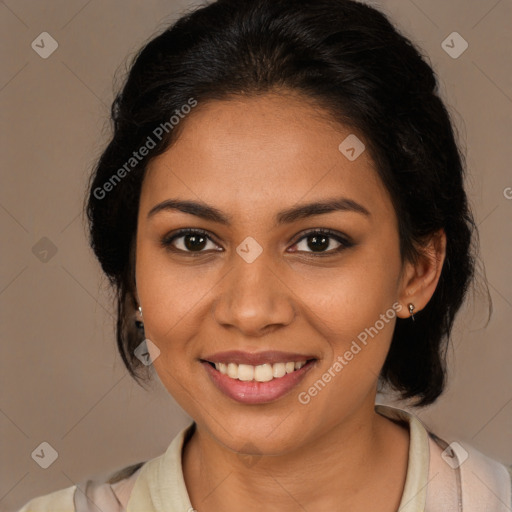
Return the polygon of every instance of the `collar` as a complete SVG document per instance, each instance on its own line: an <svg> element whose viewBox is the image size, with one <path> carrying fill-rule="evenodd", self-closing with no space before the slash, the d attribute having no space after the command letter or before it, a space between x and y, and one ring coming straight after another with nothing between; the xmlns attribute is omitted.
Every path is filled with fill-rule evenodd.
<svg viewBox="0 0 512 512"><path fill-rule="evenodd" d="M140 474L135 483L127 508L127 512L139 512L143 510L147 512L193 512L183 476L182 465L182 448L195 429L195 422L178 433L169 446L165 453L147 462L140 470ZM410 441L408 465L404 490L398 512L424 512L425 507L429 465L430 460L428 433L421 421L414 415L407 411L386 405L376 404L375 411L383 416L400 421L404 421L409 425Z"/></svg>
<svg viewBox="0 0 512 512"><path fill-rule="evenodd" d="M376 404L375 407L376 412L391 419L408 422L409 427L410 439L408 465L404 489L398 510L398 512L424 512L425 508L430 459L430 452L428 431L419 419L413 414L405 410L381 404Z"/></svg>

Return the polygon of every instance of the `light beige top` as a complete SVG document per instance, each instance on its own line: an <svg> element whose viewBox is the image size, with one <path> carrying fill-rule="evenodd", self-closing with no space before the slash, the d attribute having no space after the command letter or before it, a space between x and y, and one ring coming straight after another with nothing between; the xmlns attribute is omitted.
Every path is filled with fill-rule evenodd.
<svg viewBox="0 0 512 512"><path fill-rule="evenodd" d="M430 432L414 414L401 409L383 405L375 405L375 410L380 414L396 421L408 423L410 434L409 459L404 489L398 512L512 512L512 496L511 487L512 469L482 454L472 447L461 442L448 444ZM196 424L192 423L174 438L165 453L146 462L130 476L116 482L89 480L56 492L36 498L27 503L19 512L84 512L100 510L104 512L194 512L183 477L181 456L183 446Z"/></svg>

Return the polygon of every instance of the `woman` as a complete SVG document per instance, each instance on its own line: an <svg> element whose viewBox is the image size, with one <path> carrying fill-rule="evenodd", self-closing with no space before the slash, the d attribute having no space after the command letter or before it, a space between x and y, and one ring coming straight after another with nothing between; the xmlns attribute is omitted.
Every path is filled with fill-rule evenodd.
<svg viewBox="0 0 512 512"><path fill-rule="evenodd" d="M105 481L90 480L29 502L21 511L58 510L197 511L201 512L327 510L400 512L510 511L511 486L508 468L467 445L446 442L429 432L411 412L374 403L377 391L391 388L418 407L434 403L445 387L445 354L454 319L473 277L475 227L463 186L464 169L448 114L439 97L435 75L416 49L377 9L348 0L221 0L187 15L146 45L135 59L126 82L111 108L115 131L92 176L88 206L92 248L118 293L117 342L126 368L139 383L145 379L142 371L152 364L165 387L193 419L160 457L129 467Z"/></svg>

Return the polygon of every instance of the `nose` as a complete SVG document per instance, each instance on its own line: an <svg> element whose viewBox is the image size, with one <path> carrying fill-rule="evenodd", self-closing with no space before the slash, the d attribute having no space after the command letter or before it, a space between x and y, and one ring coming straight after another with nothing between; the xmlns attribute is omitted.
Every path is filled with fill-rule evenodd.
<svg viewBox="0 0 512 512"><path fill-rule="evenodd" d="M291 324L296 314L294 306L293 292L287 287L282 269L279 276L277 265L273 264L264 252L250 264L237 254L234 254L229 271L217 288L217 296L213 303L213 315L217 322L225 328L236 329L245 336L258 337L278 328Z"/></svg>

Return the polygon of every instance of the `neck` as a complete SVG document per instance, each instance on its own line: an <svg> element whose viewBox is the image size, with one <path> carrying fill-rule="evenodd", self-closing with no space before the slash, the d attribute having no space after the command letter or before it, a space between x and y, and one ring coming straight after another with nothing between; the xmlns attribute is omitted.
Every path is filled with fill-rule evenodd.
<svg viewBox="0 0 512 512"><path fill-rule="evenodd" d="M266 456L241 456L219 443L203 428L198 425L195 433L185 447L183 454L183 468L185 480L193 506L200 512L219 511L227 512L261 510L261 504L265 503L265 510L296 511L302 507L309 511L346 509L357 510L373 503L367 499L377 488L389 486L389 481L382 483L382 474L388 474L390 465L396 458L396 444L390 447L390 436L397 436L397 426L375 412L372 401L370 408L366 407L342 422L334 426L307 444L302 444L299 449L282 455ZM400 496L403 486L398 482L399 493L390 499L395 503ZM398 475L405 480L406 464ZM399 456L408 458L401 450Z"/></svg>

